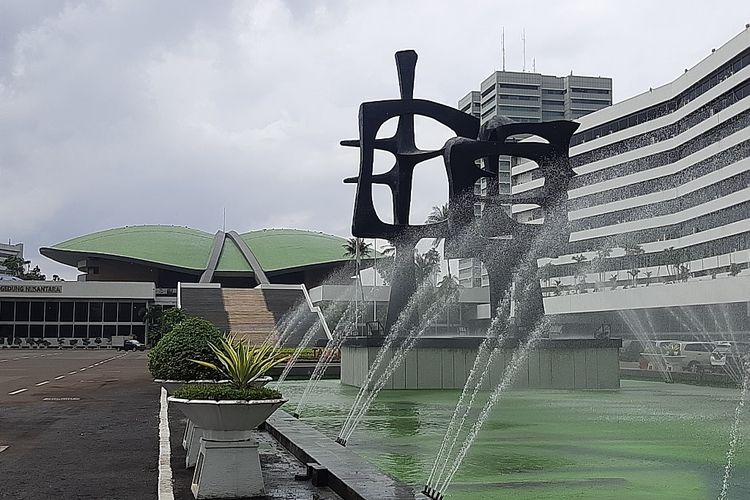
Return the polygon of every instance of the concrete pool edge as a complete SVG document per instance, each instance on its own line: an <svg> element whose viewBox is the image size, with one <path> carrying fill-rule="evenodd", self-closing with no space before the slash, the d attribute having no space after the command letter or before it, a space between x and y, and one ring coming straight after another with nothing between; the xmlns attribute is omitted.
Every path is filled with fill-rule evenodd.
<svg viewBox="0 0 750 500"><path fill-rule="evenodd" d="M278 410L266 420L264 427L281 445L305 464L314 462L328 470L328 486L344 500L374 500L387 498L397 500L425 499L423 495L415 492L411 486L386 474L358 455L330 439L315 429L282 410Z"/></svg>

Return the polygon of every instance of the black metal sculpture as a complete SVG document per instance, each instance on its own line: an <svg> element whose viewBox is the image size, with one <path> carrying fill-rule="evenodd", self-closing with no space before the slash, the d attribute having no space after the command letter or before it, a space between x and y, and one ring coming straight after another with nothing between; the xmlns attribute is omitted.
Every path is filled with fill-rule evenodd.
<svg viewBox="0 0 750 500"><path fill-rule="evenodd" d="M368 238L383 238L391 241L396 250L394 265L400 276L392 281L385 331L390 330L416 288L413 257L415 246L421 238L446 238L446 255L452 258L473 257L481 259L487 268L490 280L490 304L493 312L511 281L511 271L520 257L528 252L532 241L540 229L539 225L517 223L507 214L511 195L499 193L497 181L499 155L510 155L536 161L545 179L543 186L513 197L513 203L538 204L545 212L545 224L568 224L563 210L558 210L565 200L569 181L574 175L569 163L568 150L569 140L579 124L568 121L537 123L515 123L497 116L481 127L479 119L456 109L435 102L412 98L417 54L411 50L395 53L401 99L361 103L359 114L359 140L344 140L341 145L360 148L359 177L345 179L344 183L357 183L352 229L353 236ZM439 156L443 157L449 184L449 219L435 224L411 224L409 220L414 167L419 163ZM456 135L439 150L421 150L415 144L414 115L431 118L453 130ZM387 223L379 219L374 206L372 184L385 184L391 189L393 203L393 224ZM464 229L475 224L474 207L477 198L473 193L474 183L485 176L489 181L489 195L480 199L486 205L477 235L464 235ZM389 151L394 157L394 165L387 173L375 174L373 170L375 150ZM398 117L398 127L393 137L378 139L377 134L382 125L392 117ZM514 137L534 134L548 142L517 142ZM461 235L461 245L456 243L457 235Z"/></svg>

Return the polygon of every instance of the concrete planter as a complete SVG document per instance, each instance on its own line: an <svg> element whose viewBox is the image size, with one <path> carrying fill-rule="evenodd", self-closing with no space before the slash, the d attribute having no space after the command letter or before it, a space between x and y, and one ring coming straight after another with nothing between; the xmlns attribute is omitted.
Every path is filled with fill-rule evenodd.
<svg viewBox="0 0 750 500"><path fill-rule="evenodd" d="M184 413L186 417L196 425L207 431L218 433L224 432L251 431L265 421L274 411L287 402L287 399L259 400L244 401L240 400L215 401L211 400L188 400L170 396L168 400Z"/></svg>
<svg viewBox="0 0 750 500"><path fill-rule="evenodd" d="M216 401L208 400L187 400L171 396L167 400L179 409L202 432L191 489L196 499L211 498L230 498L262 496L265 492L258 452L258 443L253 434L253 430L262 423L275 411L288 400L284 399L243 401L239 400Z"/></svg>

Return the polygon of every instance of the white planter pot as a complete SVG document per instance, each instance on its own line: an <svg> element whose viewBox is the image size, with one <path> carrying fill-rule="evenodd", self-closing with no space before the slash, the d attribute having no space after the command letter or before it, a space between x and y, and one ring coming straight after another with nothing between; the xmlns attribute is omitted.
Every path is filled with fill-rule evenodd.
<svg viewBox="0 0 750 500"><path fill-rule="evenodd" d="M258 452L258 444L253 435L253 430L264 421L277 409L288 400L284 399L247 401L241 400L214 401L210 400L189 400L169 396L168 401L184 413L193 424L203 432L200 443L191 489L196 499L209 498L231 498L261 496L265 493Z"/></svg>
<svg viewBox="0 0 750 500"><path fill-rule="evenodd" d="M245 401L241 400L227 400L223 401L203 400L188 400L169 396L168 401L183 412L187 418L197 426L207 431L246 431L254 429L263 422L277 409L285 403L288 399L260 400Z"/></svg>

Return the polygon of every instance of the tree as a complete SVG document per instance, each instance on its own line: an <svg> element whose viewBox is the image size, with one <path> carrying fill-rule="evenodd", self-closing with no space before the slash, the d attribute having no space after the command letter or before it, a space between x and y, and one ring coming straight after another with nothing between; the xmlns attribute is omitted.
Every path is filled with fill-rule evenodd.
<svg viewBox="0 0 750 500"><path fill-rule="evenodd" d="M42 274L39 266L36 266L28 272L23 275L22 279L27 280L38 281L42 281L46 280L46 275Z"/></svg>
<svg viewBox="0 0 750 500"><path fill-rule="evenodd" d="M635 268L628 270L628 274L632 277L632 286L635 287L637 286L637 277L640 273L640 269Z"/></svg>
<svg viewBox="0 0 750 500"><path fill-rule="evenodd" d="M365 240L361 238L353 238L348 239L346 243L341 246L344 248L344 256L350 258L355 258L355 259L369 256L372 248L370 244L365 242Z"/></svg>
<svg viewBox="0 0 750 500"><path fill-rule="evenodd" d="M157 344L161 337L173 329L179 323L189 318L181 309L176 307L164 309L158 306L153 306L148 309L144 317L144 321L148 325L149 341L152 346Z"/></svg>
<svg viewBox="0 0 750 500"><path fill-rule="evenodd" d="M682 252L672 247L670 247L663 250L662 254L662 258L666 264L669 275L674 276L674 281L681 281L681 269L683 265L683 261Z"/></svg>
<svg viewBox="0 0 750 500"><path fill-rule="evenodd" d="M593 265L596 272L598 272L599 278L599 282L605 282L606 264L606 259L611 256L612 249L608 247L604 247L596 251L597 255L593 261Z"/></svg>
<svg viewBox="0 0 750 500"><path fill-rule="evenodd" d="M587 257L582 254L573 256L573 260L576 262L575 271L575 280L578 284L577 288L579 293L583 293L585 290L585 270L584 263L588 261Z"/></svg>
<svg viewBox="0 0 750 500"><path fill-rule="evenodd" d="M550 262L548 262L539 269L540 278L545 282L545 287L548 288L550 287L550 281L552 277L554 265Z"/></svg>
<svg viewBox="0 0 750 500"><path fill-rule="evenodd" d="M650 282L650 279L653 273L651 272L653 271L647 271L645 272L646 278L646 286L649 286Z"/></svg>
<svg viewBox="0 0 750 500"><path fill-rule="evenodd" d="M30 264L30 261L27 261L15 255L5 258L2 263L2 266L6 268L6 272L10 275L16 277L22 278L25 273L26 266Z"/></svg>
<svg viewBox="0 0 750 500"><path fill-rule="evenodd" d="M436 273L439 268L440 257L435 248L432 248L421 255L415 252L415 267L417 283L423 283Z"/></svg>
<svg viewBox="0 0 750 500"><path fill-rule="evenodd" d="M377 268L377 272L381 277L385 284L390 284L394 265L395 247L389 244L381 249L380 254L381 252L382 257L378 257L379 264Z"/></svg>
<svg viewBox="0 0 750 500"><path fill-rule="evenodd" d="M448 204L447 203L440 206L433 206L431 211L424 222L427 224L437 224L448 220L449 212ZM435 238L432 244L433 248L436 248L444 238ZM448 275L451 276L450 259L446 258ZM443 251L445 258L445 247Z"/></svg>
<svg viewBox="0 0 750 500"><path fill-rule="evenodd" d="M2 265L6 268L6 272L12 276L18 277L23 280L27 280L42 281L46 280L46 276L41 273L41 269L37 266L27 272L26 271L27 267L32 263L17 256L10 256L3 260Z"/></svg>
<svg viewBox="0 0 750 500"><path fill-rule="evenodd" d="M611 284L611 290L615 290L617 287L618 276L616 272L615 274L612 274L608 280Z"/></svg>

